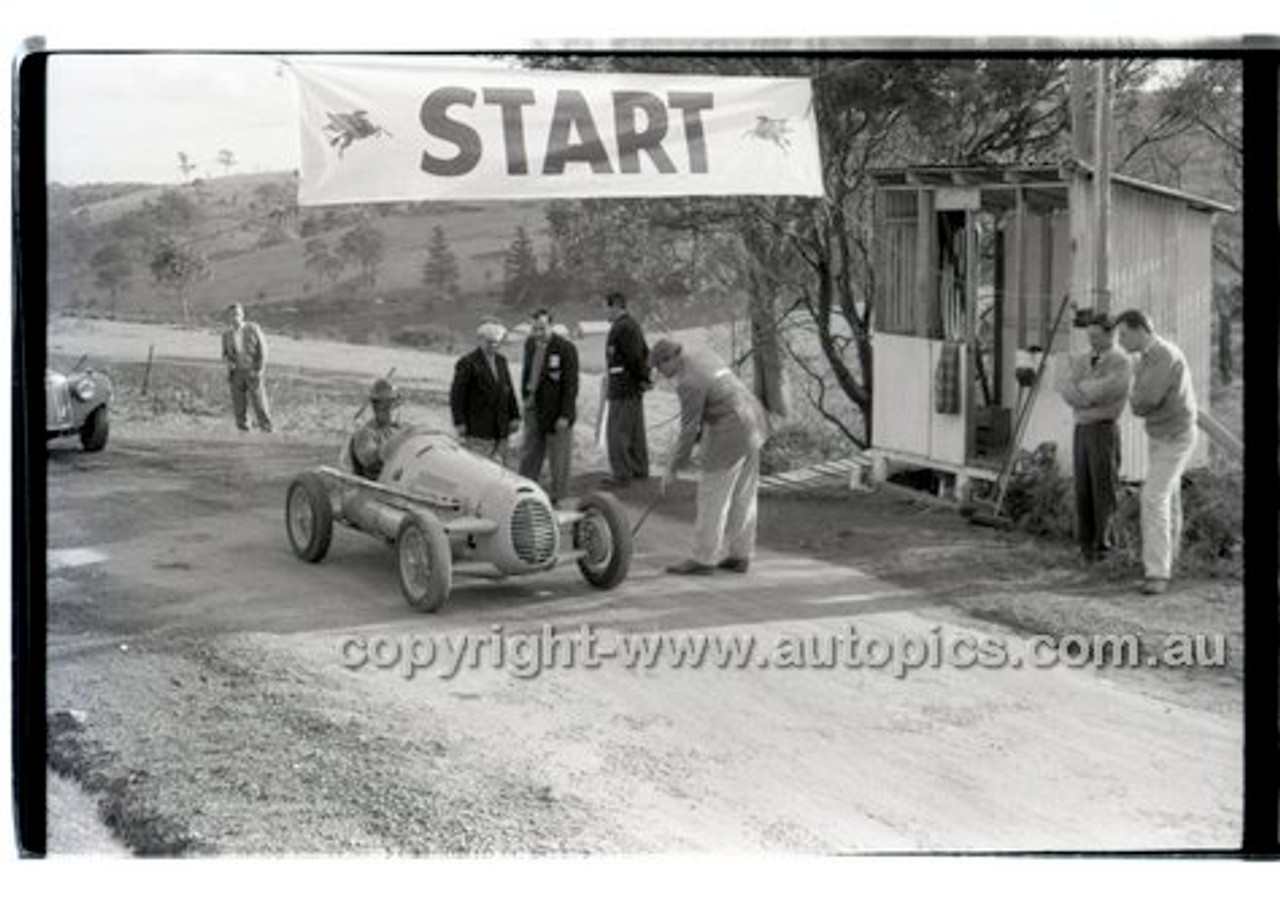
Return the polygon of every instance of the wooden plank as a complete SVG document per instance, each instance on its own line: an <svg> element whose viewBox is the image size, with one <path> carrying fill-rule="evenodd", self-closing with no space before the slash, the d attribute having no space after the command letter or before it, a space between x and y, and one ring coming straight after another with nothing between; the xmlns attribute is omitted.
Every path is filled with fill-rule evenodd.
<svg viewBox="0 0 1280 899"><path fill-rule="evenodd" d="M877 333L875 337L873 365L876 398L872 410L874 443L875 447L929 455L929 415L931 399L932 372L929 366L929 341L917 337Z"/></svg>
<svg viewBox="0 0 1280 899"><path fill-rule="evenodd" d="M936 221L933 191L921 189L918 193L915 269L915 300L913 317L916 337L928 337L930 324L937 301L937 278Z"/></svg>

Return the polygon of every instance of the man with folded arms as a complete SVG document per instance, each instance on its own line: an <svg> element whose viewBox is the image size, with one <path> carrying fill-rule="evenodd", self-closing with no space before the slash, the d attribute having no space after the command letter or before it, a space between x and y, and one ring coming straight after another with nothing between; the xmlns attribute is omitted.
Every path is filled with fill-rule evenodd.
<svg viewBox="0 0 1280 899"><path fill-rule="evenodd" d="M1131 371L1129 358L1114 344L1114 323L1106 313L1093 313L1087 323L1090 352L1070 359L1063 382L1059 384L1060 393L1074 412L1073 463L1077 519L1077 537L1085 563L1101 561L1111 550L1111 525L1117 502L1121 456L1120 431L1117 423L1129 395Z"/></svg>

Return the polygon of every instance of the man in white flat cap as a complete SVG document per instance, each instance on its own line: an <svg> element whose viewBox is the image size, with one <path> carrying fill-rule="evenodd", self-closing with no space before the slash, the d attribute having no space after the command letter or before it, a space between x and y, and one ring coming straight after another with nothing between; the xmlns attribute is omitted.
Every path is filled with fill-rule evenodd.
<svg viewBox="0 0 1280 899"><path fill-rule="evenodd" d="M681 408L681 430L662 481L663 494L673 485L677 472L689 463L695 444L701 444L701 473L698 481L694 549L691 557L665 569L670 573L684 575L709 575L719 569L743 575L748 571L756 540L760 450L764 442L764 415L752 393L719 358L709 351L686 353L678 342L664 337L653 346L648 359L662 376L674 380Z"/></svg>
<svg viewBox="0 0 1280 899"><path fill-rule="evenodd" d="M517 428L520 420L519 406L506 359L499 351L506 335L506 328L497 320L487 319L477 329L478 347L456 363L450 398L453 422L458 435L468 449L506 465L509 437Z"/></svg>

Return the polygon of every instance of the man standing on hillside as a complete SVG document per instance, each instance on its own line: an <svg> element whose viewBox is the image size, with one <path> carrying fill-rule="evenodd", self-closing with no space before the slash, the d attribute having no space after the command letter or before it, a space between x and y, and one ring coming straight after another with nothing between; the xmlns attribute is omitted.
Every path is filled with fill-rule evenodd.
<svg viewBox="0 0 1280 899"><path fill-rule="evenodd" d="M510 435L518 425L520 414L506 359L499 351L507 330L497 321L487 319L477 330L479 347L456 362L450 397L453 422L458 435L468 449L505 465Z"/></svg>
<svg viewBox="0 0 1280 899"><path fill-rule="evenodd" d="M717 568L740 574L747 573L756 542L760 451L764 442L764 415L752 393L719 358L709 351L686 354L679 343L665 337L656 342L650 358L662 377L674 379L681 409L681 430L660 487L665 495L680 469L689 463L695 443L702 447L693 551L691 558L666 568L668 572L683 575L712 575Z"/></svg>
<svg viewBox="0 0 1280 899"><path fill-rule="evenodd" d="M1077 537L1085 563L1103 560L1111 549L1111 524L1117 503L1121 454L1120 434L1117 421L1128 398L1131 372L1129 359L1114 344L1114 324L1106 313L1095 313L1088 322L1089 353L1072 358L1058 390L1074 411L1073 465L1077 518Z"/></svg>
<svg viewBox="0 0 1280 899"><path fill-rule="evenodd" d="M248 431L247 408L251 404L259 430L270 433L273 429L263 382L263 377L267 356L267 343L257 323L246 321L243 306L236 302L226 309L228 328L222 333L222 358L226 362L234 416L237 427L242 431Z"/></svg>
<svg viewBox="0 0 1280 899"><path fill-rule="evenodd" d="M1182 351L1172 343L1157 336L1150 316L1139 310L1129 310L1117 316L1118 339L1125 351L1139 356L1134 367L1130 405L1134 414L1144 419L1148 443L1148 466L1141 493L1142 552L1145 577L1143 593L1160 594L1167 590L1174 558L1177 554L1182 532L1181 477L1191 459L1196 443L1197 407L1190 368Z"/></svg>
<svg viewBox="0 0 1280 899"><path fill-rule="evenodd" d="M569 340L552 331L552 314L545 307L533 313L531 333L524 345L521 394L524 404L524 432L520 471L521 476L537 481L545 458L549 456L551 474L550 499L557 505L567 494L572 448L572 431L576 416L576 404L579 382L577 350Z"/></svg>
<svg viewBox="0 0 1280 899"><path fill-rule="evenodd" d="M606 299L611 326L606 342L607 394L608 406L607 429L607 448L612 477L604 481L607 486L625 488L634 479L648 479L649 465L643 403L643 393L650 388L648 349L641 327L628 313L626 295L613 291Z"/></svg>

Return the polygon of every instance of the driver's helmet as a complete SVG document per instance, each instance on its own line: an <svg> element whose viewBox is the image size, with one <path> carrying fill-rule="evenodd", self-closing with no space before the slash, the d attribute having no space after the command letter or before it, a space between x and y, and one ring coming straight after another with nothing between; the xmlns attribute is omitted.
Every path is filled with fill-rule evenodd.
<svg viewBox="0 0 1280 899"><path fill-rule="evenodd" d="M379 378L372 385L369 396L369 402L374 405L387 405L394 406L399 405L402 400L397 387L390 381L384 378Z"/></svg>

